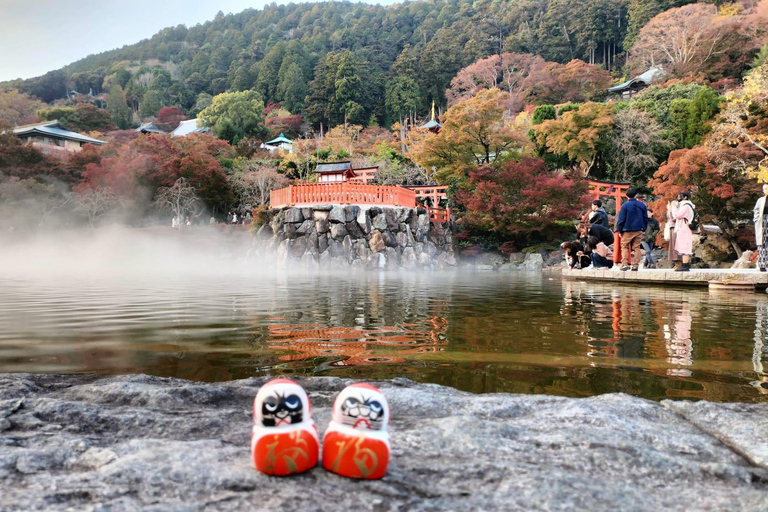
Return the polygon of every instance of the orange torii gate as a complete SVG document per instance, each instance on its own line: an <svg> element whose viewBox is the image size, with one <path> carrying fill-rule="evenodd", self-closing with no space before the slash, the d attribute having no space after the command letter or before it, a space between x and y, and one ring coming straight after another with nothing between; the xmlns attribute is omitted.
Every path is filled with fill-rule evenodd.
<svg viewBox="0 0 768 512"><path fill-rule="evenodd" d="M602 197L613 197L616 202L616 214L617 216L621 207L622 197L625 196L627 190L630 188L631 184L627 183L598 181L594 180L588 180L589 188L589 193L596 201ZM614 233L614 263L617 264L621 262L621 257L620 234L617 232Z"/></svg>
<svg viewBox="0 0 768 512"><path fill-rule="evenodd" d="M625 196L626 192L632 185L628 183L612 182L592 180L588 180L589 188L589 193L596 200L606 196L615 198L616 204L616 213L618 213L621 207L622 197Z"/></svg>

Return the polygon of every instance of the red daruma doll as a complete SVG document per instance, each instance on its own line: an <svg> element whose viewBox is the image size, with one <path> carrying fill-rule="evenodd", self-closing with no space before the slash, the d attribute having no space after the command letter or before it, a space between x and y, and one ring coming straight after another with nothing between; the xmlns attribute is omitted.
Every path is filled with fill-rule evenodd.
<svg viewBox="0 0 768 512"><path fill-rule="evenodd" d="M302 473L316 466L319 455L319 445L317 429L311 417L311 406L305 390L294 381L287 379L275 379L265 384L256 395L254 403L254 424L252 432L251 445L252 456L256 469L270 475L283 476Z"/></svg>
<svg viewBox="0 0 768 512"><path fill-rule="evenodd" d="M377 479L383 477L386 473L390 455L390 446L387 428L389 420L389 408L385 397L377 388L367 384L353 384L344 389L337 397L333 406L332 419L324 435L323 442L323 467L327 470L346 477L365 479Z"/></svg>

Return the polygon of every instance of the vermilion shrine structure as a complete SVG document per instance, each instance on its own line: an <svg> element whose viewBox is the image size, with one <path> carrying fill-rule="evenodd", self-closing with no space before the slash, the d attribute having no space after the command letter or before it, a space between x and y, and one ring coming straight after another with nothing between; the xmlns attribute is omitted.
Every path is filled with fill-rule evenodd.
<svg viewBox="0 0 768 512"><path fill-rule="evenodd" d="M427 209L431 221L447 223L450 219L450 208L440 208L440 201L447 198L447 186L389 186L368 184L375 175L377 168L352 169L350 162L336 162L319 165L316 171L320 180L316 183L302 183L271 191L270 202L272 208L280 208L288 206L345 205L386 206L414 208L421 205ZM429 204L425 204L426 199Z"/></svg>

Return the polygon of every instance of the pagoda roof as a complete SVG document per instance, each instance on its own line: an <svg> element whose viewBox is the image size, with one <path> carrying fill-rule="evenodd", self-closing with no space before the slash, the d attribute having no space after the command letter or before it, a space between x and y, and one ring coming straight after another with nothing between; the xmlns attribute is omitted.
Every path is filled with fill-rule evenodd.
<svg viewBox="0 0 768 512"><path fill-rule="evenodd" d="M25 125L12 129L15 136L36 133L62 139L74 140L79 142L90 143L101 146L107 142L89 137L66 129L58 120L44 122L29 125Z"/></svg>
<svg viewBox="0 0 768 512"><path fill-rule="evenodd" d="M283 135L282 131L279 136L272 140L265 142L265 144L274 145L282 143L286 143L291 144L294 142Z"/></svg>
<svg viewBox="0 0 768 512"><path fill-rule="evenodd" d="M442 126L438 121L434 120L430 120L430 121L421 126L421 128L428 129L437 128L441 128Z"/></svg>

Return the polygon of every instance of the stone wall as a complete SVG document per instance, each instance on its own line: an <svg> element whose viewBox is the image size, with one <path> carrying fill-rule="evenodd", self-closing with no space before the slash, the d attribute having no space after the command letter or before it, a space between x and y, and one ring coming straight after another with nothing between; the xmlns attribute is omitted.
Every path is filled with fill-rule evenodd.
<svg viewBox="0 0 768 512"><path fill-rule="evenodd" d="M457 262L454 246L454 239L450 223L431 222L425 208L379 207L350 206L288 207L269 211L269 222L260 228L256 235L257 245L267 253L275 254L279 265L288 266L290 259L307 268L336 268L343 266L372 269L436 269L456 266Z"/></svg>

